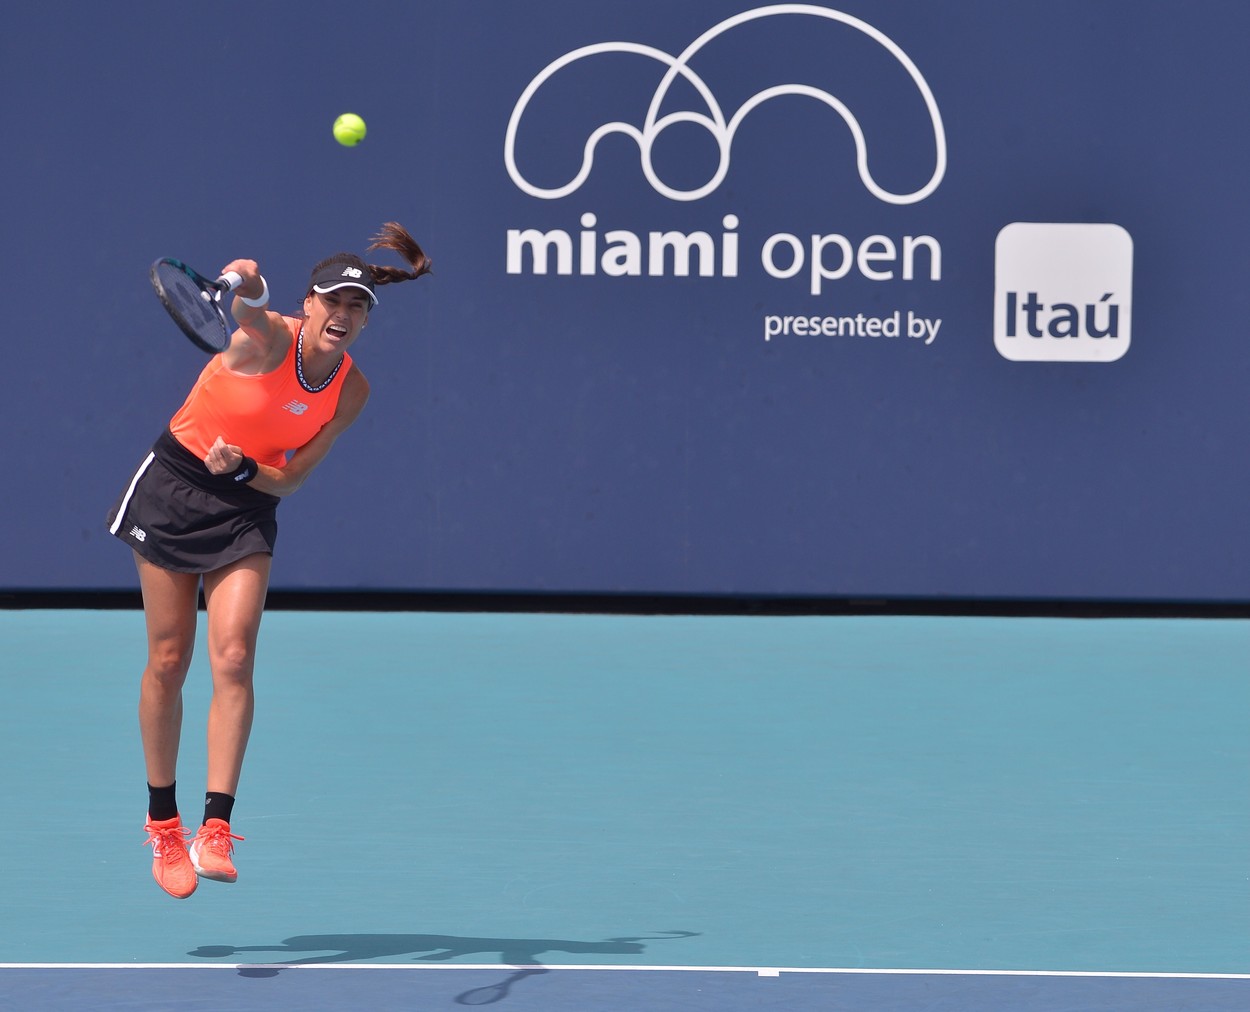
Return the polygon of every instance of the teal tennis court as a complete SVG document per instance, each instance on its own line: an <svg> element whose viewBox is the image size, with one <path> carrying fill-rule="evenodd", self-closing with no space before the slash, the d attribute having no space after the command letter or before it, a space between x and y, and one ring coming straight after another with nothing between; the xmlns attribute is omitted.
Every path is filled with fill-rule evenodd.
<svg viewBox="0 0 1250 1012"><path fill-rule="evenodd" d="M236 811L238 884L204 883L188 901L170 900L152 882L143 826L145 794L135 709L145 639L139 611L0 611L7 696L0 739L11 804L0 842L5 881L0 1006L19 1008L199 1008L447 1008L490 1003L513 1009L822 1008L1245 1009L1250 999L1250 625L1243 620L589 615L269 612L260 639L257 718ZM203 779L203 720L210 686L202 649L188 682L179 788L185 809L196 809Z"/></svg>

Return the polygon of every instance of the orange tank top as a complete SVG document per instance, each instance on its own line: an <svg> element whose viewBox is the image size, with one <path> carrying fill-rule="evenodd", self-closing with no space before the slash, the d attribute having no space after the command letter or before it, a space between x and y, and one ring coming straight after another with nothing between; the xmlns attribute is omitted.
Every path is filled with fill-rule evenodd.
<svg viewBox="0 0 1250 1012"><path fill-rule="evenodd" d="M215 355L205 367L181 408L174 414L169 427L175 439L198 457L203 457L219 435L264 465L283 467L288 453L308 443L334 415L345 378L353 362L346 353L337 370L322 384L314 389L306 385L297 368L302 320L283 317L291 333L290 348L280 367L268 373L253 375L238 373L226 368L220 355Z"/></svg>

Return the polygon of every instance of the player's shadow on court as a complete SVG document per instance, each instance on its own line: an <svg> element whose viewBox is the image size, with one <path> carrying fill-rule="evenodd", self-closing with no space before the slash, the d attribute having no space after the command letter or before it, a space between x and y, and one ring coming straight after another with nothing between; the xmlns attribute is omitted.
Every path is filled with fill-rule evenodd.
<svg viewBox="0 0 1250 1012"><path fill-rule="evenodd" d="M292 936L275 945L205 945L191 951L189 955L202 958L222 958L247 953L270 953L276 957L274 961L287 966L307 965L406 957L416 961L440 962L477 954L497 956L499 962L517 968L507 978L495 984L465 992L455 999L460 1004L487 1004L504 999L513 984L525 977L547 973L538 957L548 953L566 953L580 955L636 955L645 952L645 941L693 937L699 933L684 931L666 931L649 936L621 937L592 942L562 939L472 937L429 934L326 934ZM250 976L273 976L279 968L254 967L239 971Z"/></svg>

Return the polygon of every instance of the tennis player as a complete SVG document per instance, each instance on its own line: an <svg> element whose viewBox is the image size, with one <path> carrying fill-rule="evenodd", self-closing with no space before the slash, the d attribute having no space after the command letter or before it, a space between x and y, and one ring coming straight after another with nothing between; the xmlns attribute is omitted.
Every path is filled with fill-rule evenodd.
<svg viewBox="0 0 1250 1012"><path fill-rule="evenodd" d="M285 316L269 309L269 290L255 260L235 260L222 269L242 275L231 309L238 327L225 351L213 357L109 514L109 531L132 547L139 572L149 649L141 683L139 714L149 793L146 833L154 851L153 874L160 887L176 898L190 897L202 877L229 883L237 880L231 817L254 712L253 666L277 530L276 509L280 499L296 491L364 409L370 386L348 352L367 324L380 285L416 279L429 270L429 259L399 223L385 223L369 248L395 251L409 264L408 269L371 265L355 254L339 253L314 266L300 316ZM192 657L201 580L206 607L208 652L213 684L207 734L207 788L203 820L189 845L176 798L176 768L182 721L182 690Z"/></svg>

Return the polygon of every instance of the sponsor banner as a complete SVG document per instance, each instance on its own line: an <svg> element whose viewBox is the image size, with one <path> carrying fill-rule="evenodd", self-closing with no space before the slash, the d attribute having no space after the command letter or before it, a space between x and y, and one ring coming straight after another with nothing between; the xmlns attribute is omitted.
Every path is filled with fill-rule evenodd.
<svg viewBox="0 0 1250 1012"><path fill-rule="evenodd" d="M204 364L169 334L143 280L153 258L173 254L210 270L241 255L261 262L277 310L299 309L314 261L345 248L360 253L381 221L403 221L434 257L431 277L385 291L352 355L373 387L367 411L283 510L275 587L886 597L1250 600L1250 541L1240 517L1250 484L1240 458L1250 360L1241 178L1250 140L1235 128L1250 75L1236 45L1250 27L1250 7L1207 0L1010 5L996 0L788 3L715 0L394 5L372 11L367 44L345 45L336 8L308 0L299 19L308 41L291 47L288 11L227 3L250 27L198 48L195 18L142 3L59 19L43 8L14 10L11 37L38 41L9 54L7 71L23 88L27 134L12 152L5 216L12 275L64 260L68 235L81 262L58 282L54 324L45 298L15 299L6 323L28 339L6 412L12 469L41 478L46 510L5 505L2 581L13 587L131 586L130 559L97 522ZM220 129L188 130L187 95L225 104ZM329 126L348 109L369 123L365 140L350 148L335 143ZM137 95L145 96L145 124L120 143L114 129Z"/></svg>
<svg viewBox="0 0 1250 1012"><path fill-rule="evenodd" d="M1132 238L1121 226L1101 224L1011 223L998 234L996 246L994 339L997 350L1008 360L1024 362L1115 362L1127 353L1131 340Z"/></svg>

